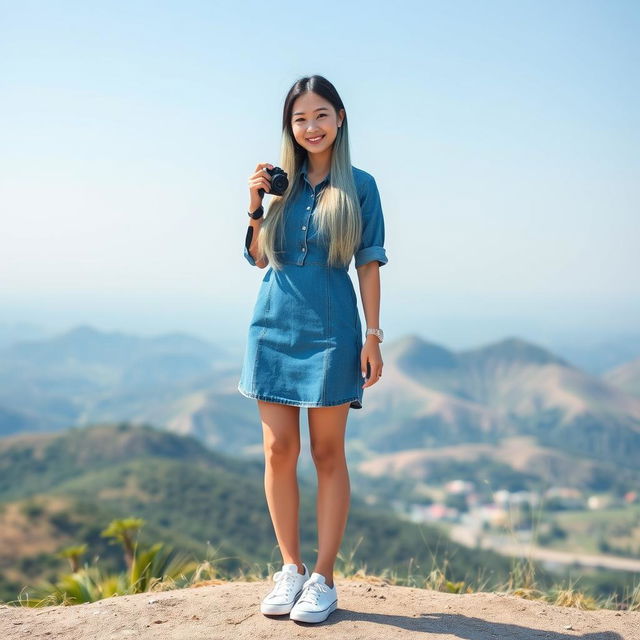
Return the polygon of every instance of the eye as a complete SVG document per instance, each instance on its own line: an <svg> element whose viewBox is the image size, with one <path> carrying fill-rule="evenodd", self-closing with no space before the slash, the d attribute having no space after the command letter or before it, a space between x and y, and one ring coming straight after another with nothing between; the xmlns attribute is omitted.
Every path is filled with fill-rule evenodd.
<svg viewBox="0 0 640 640"><path fill-rule="evenodd" d="M295 123L300 122L304 120L304 118L298 118L294 120ZM320 113L318 116L318 118L324 116L326 117L328 115L325 113Z"/></svg>

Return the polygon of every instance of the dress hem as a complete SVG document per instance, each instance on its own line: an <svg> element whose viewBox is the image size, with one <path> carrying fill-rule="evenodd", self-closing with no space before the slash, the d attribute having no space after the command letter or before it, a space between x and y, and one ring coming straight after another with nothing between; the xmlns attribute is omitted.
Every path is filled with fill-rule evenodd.
<svg viewBox="0 0 640 640"><path fill-rule="evenodd" d="M309 408L318 407L335 406L349 402L358 402L361 406L350 406L350 408L362 408L361 400L357 396L336 402L324 403L316 403L304 401L293 400L274 396L270 396L263 394L255 394L251 392L247 392L238 385L237 389L245 397L294 406Z"/></svg>

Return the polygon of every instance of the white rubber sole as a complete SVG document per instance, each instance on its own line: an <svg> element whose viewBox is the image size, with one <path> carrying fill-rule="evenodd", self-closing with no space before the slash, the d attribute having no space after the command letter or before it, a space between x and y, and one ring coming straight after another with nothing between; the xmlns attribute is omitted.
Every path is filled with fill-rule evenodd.
<svg viewBox="0 0 640 640"><path fill-rule="evenodd" d="M300 589L295 595L293 601L289 603L279 604L274 604L270 603L262 602L260 608L261 613L268 615L284 615L289 614L295 603L301 594L303 589Z"/></svg>
<svg viewBox="0 0 640 640"><path fill-rule="evenodd" d="M290 619L302 622L315 623L324 621L333 611L337 609L337 599L324 610L315 612L294 611L290 616Z"/></svg>

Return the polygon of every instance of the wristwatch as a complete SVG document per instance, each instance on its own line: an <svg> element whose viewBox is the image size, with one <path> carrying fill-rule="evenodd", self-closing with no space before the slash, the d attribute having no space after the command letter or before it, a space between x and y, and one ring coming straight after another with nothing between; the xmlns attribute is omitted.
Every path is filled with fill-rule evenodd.
<svg viewBox="0 0 640 640"><path fill-rule="evenodd" d="M377 336L381 344L382 341L383 343L384 334L382 329L378 328L367 328L365 336L365 339L368 335L373 334Z"/></svg>
<svg viewBox="0 0 640 640"><path fill-rule="evenodd" d="M258 219L262 217L264 212L264 209L262 205L260 207L253 212L248 212L249 216L254 219Z"/></svg>

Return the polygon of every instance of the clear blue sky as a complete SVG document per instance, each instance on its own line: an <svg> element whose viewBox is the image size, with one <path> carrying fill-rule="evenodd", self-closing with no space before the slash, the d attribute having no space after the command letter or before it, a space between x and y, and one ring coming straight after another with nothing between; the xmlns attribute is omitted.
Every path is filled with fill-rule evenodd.
<svg viewBox="0 0 640 640"><path fill-rule="evenodd" d="M282 101L290 85L301 75L321 73L333 81L347 106L353 164L375 175L384 205L389 263L383 267L381 324L390 338L411 331L458 348L514 334L541 341L563 332L597 336L640 327L639 94L638 90L640 3L616 1L326 2L320 3L210 2L0 2L0 205L3 225L0 237L0 311L4 322L28 321L62 329L80 322L149 334L178 328L241 345L263 271L251 267L241 255L246 227L247 179L258 161L278 162Z"/></svg>

